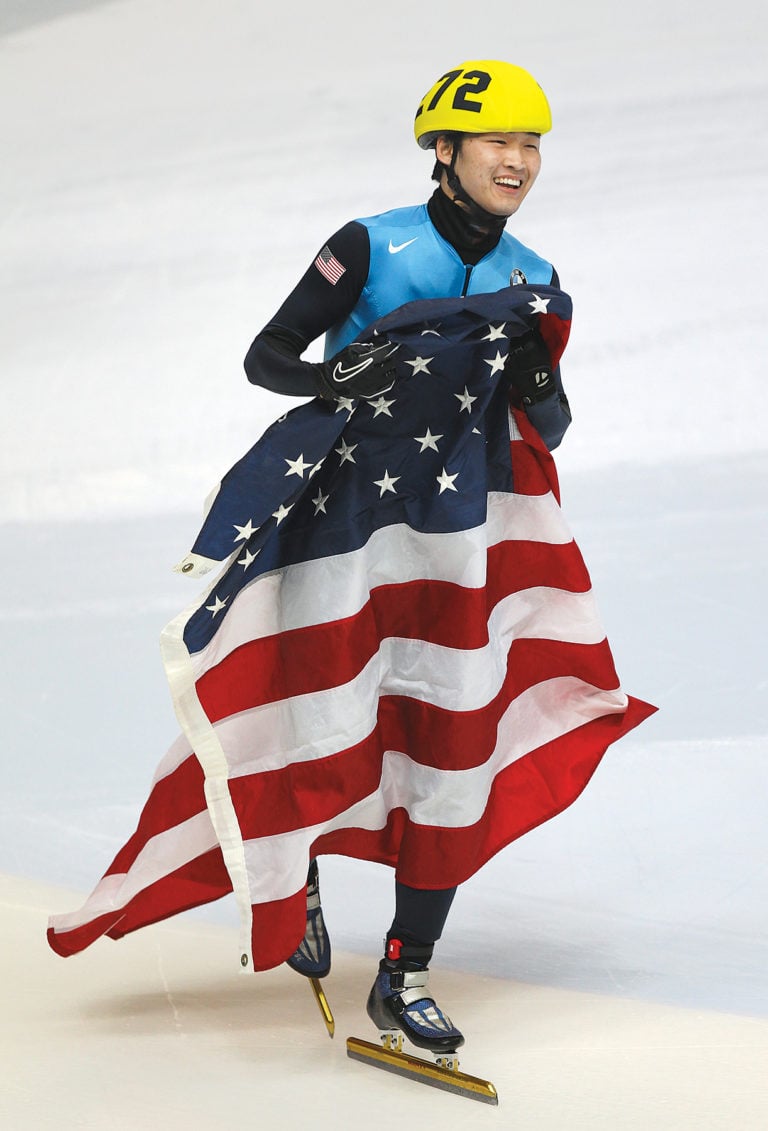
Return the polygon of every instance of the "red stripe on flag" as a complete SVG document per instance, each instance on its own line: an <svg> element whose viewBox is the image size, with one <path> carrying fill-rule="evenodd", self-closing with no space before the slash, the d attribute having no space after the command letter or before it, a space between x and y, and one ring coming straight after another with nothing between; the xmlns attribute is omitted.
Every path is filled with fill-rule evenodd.
<svg viewBox="0 0 768 1131"><path fill-rule="evenodd" d="M263 704L344 684L358 674L387 638L419 639L444 647L474 649L488 644L488 616L501 599L533 586L549 586L577 594L589 590L589 577L576 544L503 543L488 550L488 580L485 589L469 589L442 581L416 581L372 589L369 600L355 616L263 637L240 646L197 680L197 694L206 714L214 723L226 717Z"/></svg>
<svg viewBox="0 0 768 1131"><path fill-rule="evenodd" d="M567 344L570 335L571 325L570 320L565 320L554 314L547 314L539 317L538 328L548 349L553 367L558 365Z"/></svg>
<svg viewBox="0 0 768 1131"><path fill-rule="evenodd" d="M512 412L522 440L513 440L510 445L513 486L516 494L539 496L551 491L555 499L560 503L560 491L557 471L554 459L536 430L530 422L522 409L513 407Z"/></svg>
<svg viewBox="0 0 768 1131"><path fill-rule="evenodd" d="M141 813L136 831L119 851L104 875L123 874L127 872L147 842L153 837L206 810L203 769L195 755L191 754L170 774L153 784L149 797Z"/></svg>
<svg viewBox="0 0 768 1131"><path fill-rule="evenodd" d="M576 800L591 779L607 748L653 713L655 708L630 697L627 712L596 719L546 744L496 775L483 819L470 826L445 829L412 823L402 809L392 810L384 830L344 829L321 835L311 847L312 853L348 855L397 867L397 878L410 886L427 889L452 886L468 879L478 869L478 860L486 862L508 844L564 810Z"/></svg>
<svg viewBox="0 0 768 1131"><path fill-rule="evenodd" d="M291 763L279 769L233 777L229 784L244 839L275 835L325 822L374 792L380 783L384 751L404 751L414 763L446 771L463 771L484 765L497 745L499 723L511 700L543 680L576 675L593 682L598 674L606 691L618 685L608 645L591 646L551 644L543 649L539 642L517 641L510 652L506 679L499 692L484 709L456 713L406 696L382 696L379 701L378 726L359 743L324 757Z"/></svg>
<svg viewBox="0 0 768 1131"><path fill-rule="evenodd" d="M66 957L79 952L104 935L116 940L140 928L163 920L184 911L218 899L232 891L232 885L223 860L221 850L217 847L167 875L138 892L125 906L103 914L69 930L49 927L47 934L49 945L59 955Z"/></svg>

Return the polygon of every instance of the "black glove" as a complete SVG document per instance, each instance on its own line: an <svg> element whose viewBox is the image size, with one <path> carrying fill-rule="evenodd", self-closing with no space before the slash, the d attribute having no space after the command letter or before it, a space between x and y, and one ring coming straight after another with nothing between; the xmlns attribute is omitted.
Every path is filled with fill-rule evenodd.
<svg viewBox="0 0 768 1131"><path fill-rule="evenodd" d="M342 397L367 399L378 396L392 388L397 374L393 356L400 346L384 340L380 342L364 343L352 342L329 360L315 365L318 375L319 395L330 401Z"/></svg>
<svg viewBox="0 0 768 1131"><path fill-rule="evenodd" d="M549 352L538 330L532 330L527 333L511 341L507 360L505 366L505 373L525 404L537 403L551 396L556 390L554 371Z"/></svg>

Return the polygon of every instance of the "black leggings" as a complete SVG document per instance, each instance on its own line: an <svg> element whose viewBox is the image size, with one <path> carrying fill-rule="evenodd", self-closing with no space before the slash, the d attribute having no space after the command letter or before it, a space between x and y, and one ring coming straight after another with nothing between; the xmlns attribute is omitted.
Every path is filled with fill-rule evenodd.
<svg viewBox="0 0 768 1131"><path fill-rule="evenodd" d="M395 917L386 939L398 938L407 946L430 946L440 938L457 889L422 890L409 887L397 881L395 888L396 898Z"/></svg>

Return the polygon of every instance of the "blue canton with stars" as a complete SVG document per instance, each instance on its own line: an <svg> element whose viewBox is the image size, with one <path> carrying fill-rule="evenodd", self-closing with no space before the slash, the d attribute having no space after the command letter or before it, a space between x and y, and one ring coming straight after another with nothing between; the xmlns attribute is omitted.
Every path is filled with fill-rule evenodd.
<svg viewBox="0 0 768 1131"><path fill-rule="evenodd" d="M355 550L366 544L374 530L401 522L422 533L461 531L485 523L488 492L514 491L509 445L508 382L503 373L510 340L548 317L570 321L571 299L557 288L515 286L495 293L461 298L410 302L371 326L362 341L379 334L399 344L396 382L390 391L370 401L342 399L330 403L317 399L297 407L268 428L259 441L226 475L193 548L193 553L221 562L237 552L203 603L189 618L183 636L191 654L206 646L217 631L238 592L264 574L287 565Z"/></svg>

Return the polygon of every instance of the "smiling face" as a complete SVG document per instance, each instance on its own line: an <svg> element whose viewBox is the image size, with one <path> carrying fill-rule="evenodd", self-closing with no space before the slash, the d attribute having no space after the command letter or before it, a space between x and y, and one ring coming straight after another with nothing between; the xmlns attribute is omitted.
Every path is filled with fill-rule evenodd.
<svg viewBox="0 0 768 1131"><path fill-rule="evenodd" d="M490 133L475 135L463 135L454 168L464 190L474 201L488 212L499 217L509 217L516 212L538 176L541 163L539 135L530 133ZM444 165L449 165L453 154L453 141L441 135L436 142L436 156ZM443 173L441 184L443 190L453 198L453 193L447 183L447 173Z"/></svg>

